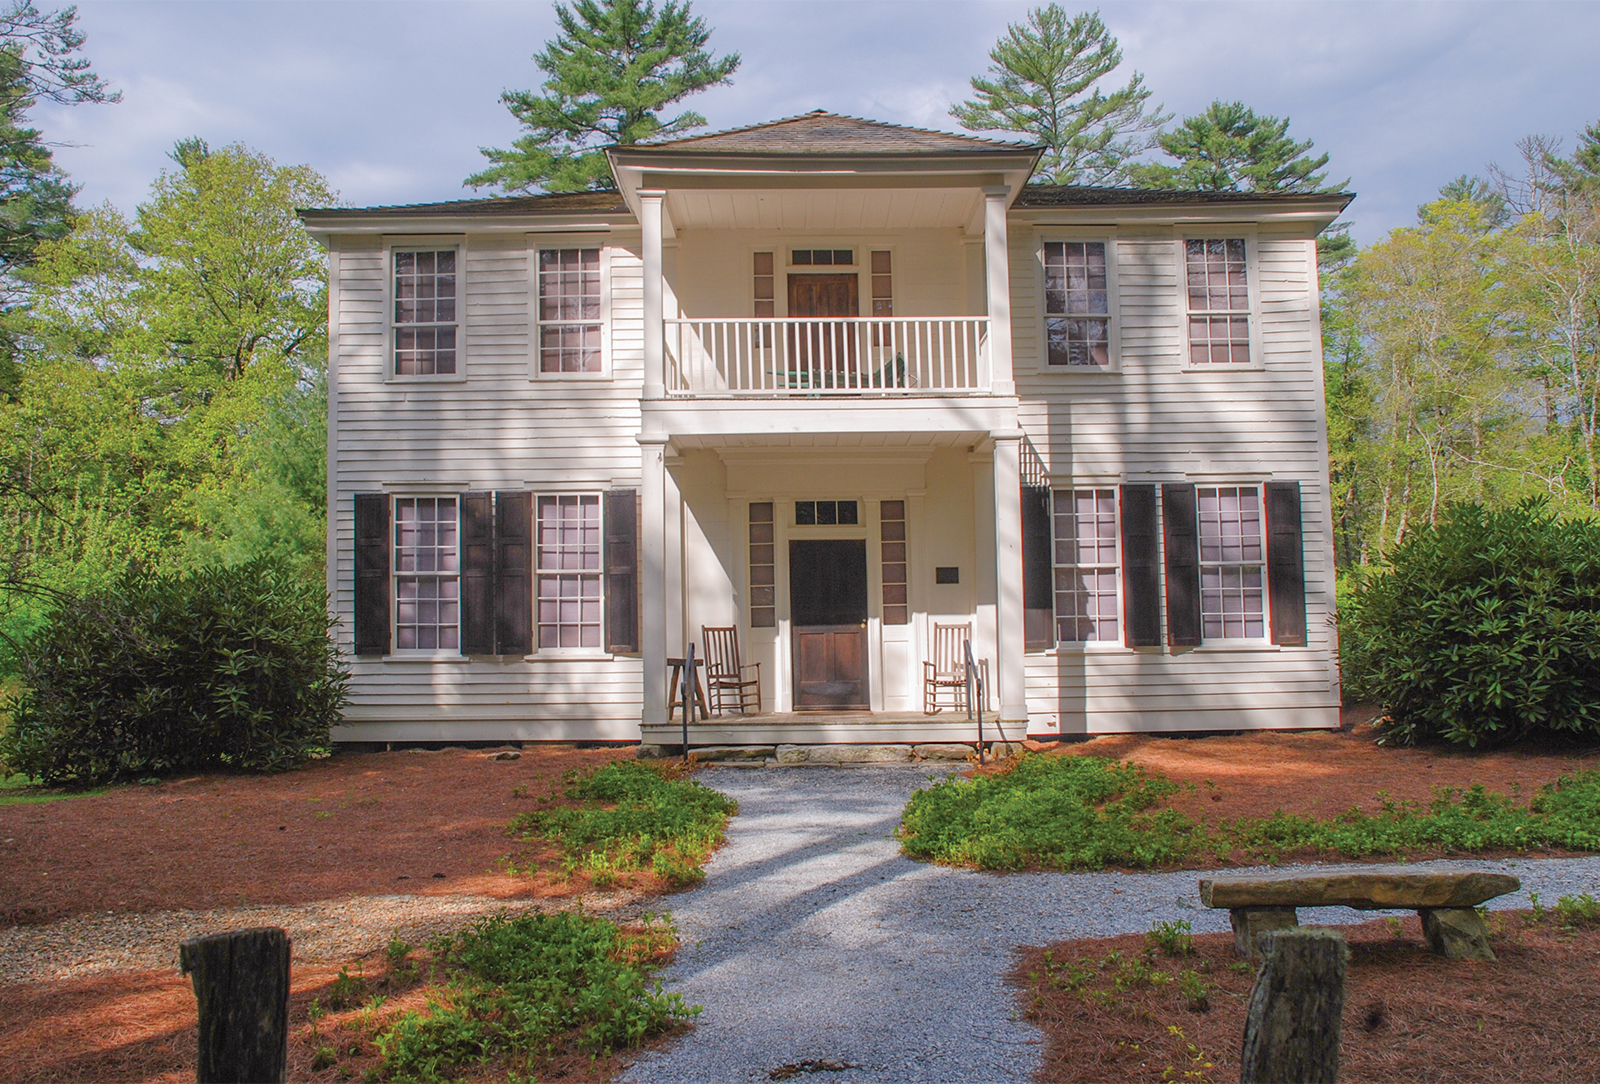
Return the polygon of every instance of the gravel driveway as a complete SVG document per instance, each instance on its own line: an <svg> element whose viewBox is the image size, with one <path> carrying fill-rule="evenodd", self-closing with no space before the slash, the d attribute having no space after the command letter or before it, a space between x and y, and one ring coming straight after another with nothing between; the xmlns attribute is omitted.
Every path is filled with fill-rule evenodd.
<svg viewBox="0 0 1600 1084"><path fill-rule="evenodd" d="M1197 908L1196 874L985 874L915 863L902 857L892 836L908 794L929 780L925 767L717 769L699 777L740 802L726 847L714 857L702 887L667 901L685 945L664 977L669 987L705 1009L693 1034L664 1050L644 1054L623 1080L645 1084L763 1081L779 1066L824 1061L854 1066L795 1078L819 1082L996 1082L1028 1079L1039 1062L1039 1032L1014 1016L1015 994L1004 982L1016 946L1069 938L1146 931L1158 920L1187 919L1198 933L1227 930L1227 913ZM1428 864L1508 869L1550 904L1561 894L1600 893L1600 857L1582 859ZM1302 921L1331 924L1361 921L1364 915L1344 909L1302 911ZM1497 901L1501 907L1527 906L1526 892Z"/></svg>

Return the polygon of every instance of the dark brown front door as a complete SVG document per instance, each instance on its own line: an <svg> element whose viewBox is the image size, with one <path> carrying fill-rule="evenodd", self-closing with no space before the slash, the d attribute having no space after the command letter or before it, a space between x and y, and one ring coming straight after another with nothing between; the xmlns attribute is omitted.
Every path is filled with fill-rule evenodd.
<svg viewBox="0 0 1600 1084"><path fill-rule="evenodd" d="M866 543L862 540L819 540L790 542L790 596L794 643L795 711L869 709L866 639L867 597Z"/></svg>
<svg viewBox="0 0 1600 1084"><path fill-rule="evenodd" d="M817 321L790 325L790 351L802 386L821 388L850 386L856 352L856 325L839 322L839 318L859 316L859 291L857 275L851 274L793 274L788 277L788 314L791 319L815 317Z"/></svg>

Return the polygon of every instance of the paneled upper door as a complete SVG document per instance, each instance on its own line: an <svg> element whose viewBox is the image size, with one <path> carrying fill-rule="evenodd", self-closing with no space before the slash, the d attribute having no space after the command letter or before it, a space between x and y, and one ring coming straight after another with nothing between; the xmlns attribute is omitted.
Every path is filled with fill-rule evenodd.
<svg viewBox="0 0 1600 1084"><path fill-rule="evenodd" d="M817 318L816 322L791 324L789 349L793 367L792 381L799 386L817 388L847 387L852 385L851 377L857 352L858 326L838 320L859 315L859 289L857 276L853 274L791 274L788 279L788 313L791 319Z"/></svg>

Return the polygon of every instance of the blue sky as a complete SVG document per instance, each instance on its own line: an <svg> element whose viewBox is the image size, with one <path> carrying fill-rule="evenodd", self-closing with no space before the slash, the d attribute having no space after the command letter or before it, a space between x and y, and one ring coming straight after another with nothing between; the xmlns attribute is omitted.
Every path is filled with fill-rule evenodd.
<svg viewBox="0 0 1600 1084"><path fill-rule="evenodd" d="M518 130L497 97L504 88L535 88L541 77L529 58L554 31L548 2L147 2L88 0L79 4L79 25L89 38L85 53L125 98L118 106L38 107L34 119L61 148L57 158L83 188L81 203L109 200L128 211L140 201L176 139L198 134L215 145L238 140L283 162L307 163L325 174L347 202L361 205L469 197L461 179L481 167L480 146L507 146ZM1534 132L1566 137L1600 118L1600 3L1174 3L1110 2L1099 11L1124 48L1124 68L1143 72L1155 98L1180 116L1200 111L1214 98L1239 99L1260 112L1292 117L1291 134L1331 153L1333 178L1349 177L1360 197L1348 213L1363 244L1413 220L1414 209L1454 175L1481 172L1489 161L1515 165L1517 139ZM955 131L946 109L987 66L987 51L1009 22L1024 19L1029 3L790 0L699 0L693 7L714 28L713 47L744 56L734 83L689 100L717 128L821 109Z"/></svg>

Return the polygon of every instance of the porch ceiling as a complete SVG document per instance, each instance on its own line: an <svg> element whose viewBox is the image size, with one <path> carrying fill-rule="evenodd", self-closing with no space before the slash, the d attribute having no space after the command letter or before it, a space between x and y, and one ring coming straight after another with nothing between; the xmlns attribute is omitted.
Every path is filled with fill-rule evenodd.
<svg viewBox="0 0 1600 1084"><path fill-rule="evenodd" d="M988 440L988 431L947 431L943 432L884 432L777 434L673 434L672 445L681 450L710 449L725 453L743 451L758 453L789 449L844 453L859 452L930 451L937 448L954 447L969 448Z"/></svg>
<svg viewBox="0 0 1600 1084"><path fill-rule="evenodd" d="M982 193L977 187L923 188L696 189L670 189L664 201L672 226L677 230L737 230L852 231L981 227Z"/></svg>

